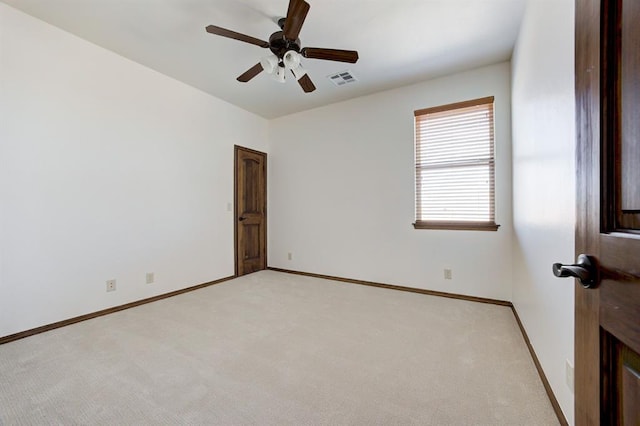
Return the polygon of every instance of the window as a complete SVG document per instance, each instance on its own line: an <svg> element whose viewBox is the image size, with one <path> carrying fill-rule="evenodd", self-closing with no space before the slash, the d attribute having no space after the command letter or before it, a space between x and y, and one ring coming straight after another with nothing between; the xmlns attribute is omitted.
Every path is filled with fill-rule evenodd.
<svg viewBox="0 0 640 426"><path fill-rule="evenodd" d="M498 230L495 221L495 171L494 148L494 97L474 100L415 111L416 181L416 221L413 227L421 229Z"/></svg>

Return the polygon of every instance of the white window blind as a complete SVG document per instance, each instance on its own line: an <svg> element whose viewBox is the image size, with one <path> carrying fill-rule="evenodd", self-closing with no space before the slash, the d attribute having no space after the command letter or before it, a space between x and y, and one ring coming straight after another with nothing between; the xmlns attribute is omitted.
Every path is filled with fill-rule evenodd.
<svg viewBox="0 0 640 426"><path fill-rule="evenodd" d="M495 219L495 170L494 147L494 97L489 97L471 101L415 111L416 169L416 227L454 229L483 229L496 230Z"/></svg>

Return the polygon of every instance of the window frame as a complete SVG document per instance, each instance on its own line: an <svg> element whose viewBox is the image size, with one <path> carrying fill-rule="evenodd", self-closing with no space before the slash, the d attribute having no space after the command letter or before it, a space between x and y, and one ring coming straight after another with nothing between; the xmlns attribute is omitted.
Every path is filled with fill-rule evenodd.
<svg viewBox="0 0 640 426"><path fill-rule="evenodd" d="M494 96L491 96L482 98L459 102L427 108L414 111L414 144L415 166L414 186L415 208L415 221L412 225L416 229L455 230L488 231L497 231L500 226L495 221L496 206L495 177L496 149L495 144L495 100ZM420 214L422 207L420 203L420 182L418 178L422 169L425 168L424 164L418 164L420 146L422 146L419 136L418 124L419 118L431 114L439 113L469 108L489 104L493 110L491 126L492 134L491 142L492 148L490 161L489 159L491 180L490 183L490 218L494 220L484 221L432 220L419 220Z"/></svg>

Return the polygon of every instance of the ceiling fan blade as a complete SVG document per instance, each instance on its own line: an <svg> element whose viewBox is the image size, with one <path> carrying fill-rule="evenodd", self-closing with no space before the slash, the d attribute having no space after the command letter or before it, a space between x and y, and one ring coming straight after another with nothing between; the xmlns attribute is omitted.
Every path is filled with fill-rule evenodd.
<svg viewBox="0 0 640 426"><path fill-rule="evenodd" d="M310 6L305 0L290 0L289 6L283 31L286 39L296 41L308 13Z"/></svg>
<svg viewBox="0 0 640 426"><path fill-rule="evenodd" d="M243 34L233 31L212 25L206 26L206 31L209 33L241 41L259 46L263 48L269 47L269 43L265 41Z"/></svg>
<svg viewBox="0 0 640 426"><path fill-rule="evenodd" d="M240 82L247 82L249 81L263 71L263 66L259 63L258 63L252 67L244 73L238 77L236 78Z"/></svg>
<svg viewBox="0 0 640 426"><path fill-rule="evenodd" d="M330 49L307 47L302 49L301 54L306 58L327 60L351 63L356 63L359 58L357 51Z"/></svg>
<svg viewBox="0 0 640 426"><path fill-rule="evenodd" d="M309 93L314 91L316 88L309 76L306 73L305 75L301 77L298 81L299 85L301 86L305 93Z"/></svg>

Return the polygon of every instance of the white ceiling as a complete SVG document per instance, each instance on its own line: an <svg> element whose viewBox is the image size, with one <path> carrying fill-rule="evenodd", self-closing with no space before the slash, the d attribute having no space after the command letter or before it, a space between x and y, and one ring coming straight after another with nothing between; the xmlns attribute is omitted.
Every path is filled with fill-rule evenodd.
<svg viewBox="0 0 640 426"><path fill-rule="evenodd" d="M213 24L265 40L279 28L274 21L286 14L289 0L1 0L12 6L96 44L266 118L271 118L421 81L438 76L503 61L510 58L527 0L308 0L311 8L300 34L302 46L357 50L361 59L355 64L308 59L302 61L318 90L306 95L293 79L282 85L263 72L248 83L239 83L234 79L269 53L268 49L205 33L205 25ZM350 69L359 82L336 88L326 77L331 74Z"/></svg>

